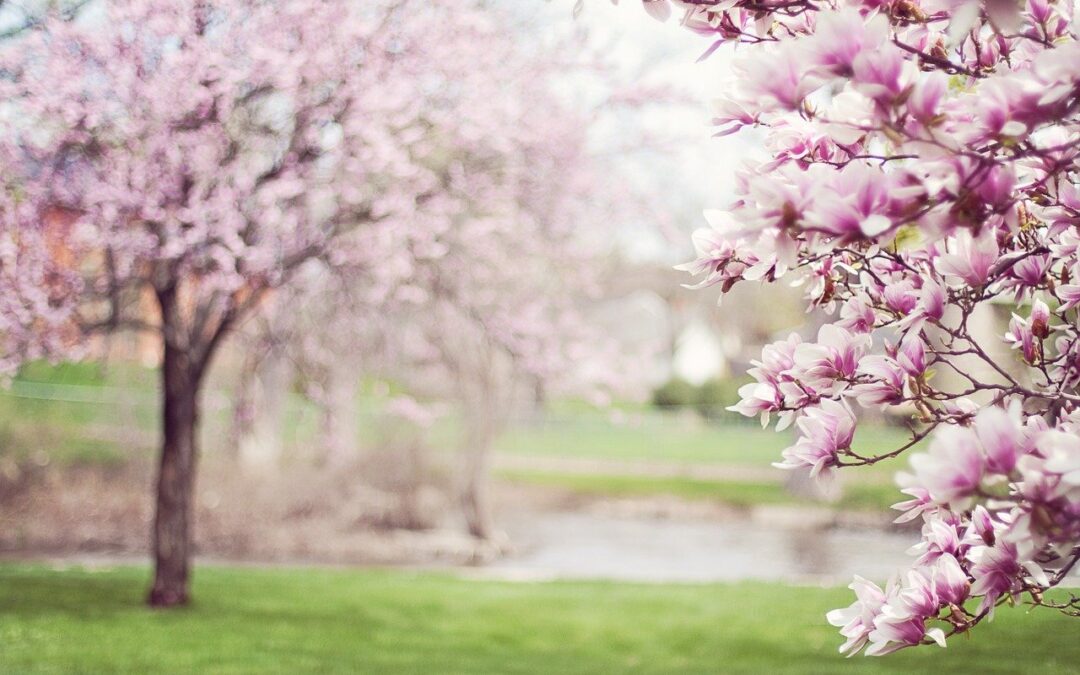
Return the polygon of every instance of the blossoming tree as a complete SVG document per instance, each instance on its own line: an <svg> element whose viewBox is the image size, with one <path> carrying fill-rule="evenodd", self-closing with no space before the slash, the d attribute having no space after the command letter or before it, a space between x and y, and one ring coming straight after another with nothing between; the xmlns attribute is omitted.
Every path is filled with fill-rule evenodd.
<svg viewBox="0 0 1080 675"><path fill-rule="evenodd" d="M104 16L76 22L47 18L1 50L3 111L0 153L4 184L0 209L0 328L7 367L26 357L68 354L95 331L129 328L153 331L162 336L162 447L153 535L155 577L148 602L164 607L187 602L200 386L224 336L308 261L364 269L401 261L402 252L386 247L411 227L421 227L444 208L442 174L432 169L433 137L457 140L481 137L486 131L452 102L460 62L442 58L456 47L466 54L485 49L484 12L470 4L396 1L357 3L299 0L283 3L231 0L191 3L178 0L117 0L104 6ZM152 298L156 316L138 315L139 298Z"/></svg>
<svg viewBox="0 0 1080 675"><path fill-rule="evenodd" d="M909 499L896 505L902 521L924 521L912 568L882 588L860 577L855 580L856 603L827 616L846 639L842 653L885 654L907 646L938 643L991 617L998 605L1022 601L1080 615L1080 599L1052 600L1044 592L1062 582L1080 559L1080 316L1080 20L1073 0L1009 2L746 0L645 0L646 10L662 19L680 5L687 28L715 39L709 53L727 42L740 44L732 81L715 107L719 135L754 126L767 128L769 159L744 167L730 207L706 214L710 226L694 234L698 258L684 268L725 291L742 282L803 281L808 305L832 316L812 342L793 337L765 347L735 410L797 427L798 437L777 466L807 469L816 476L913 453L900 482ZM858 408L900 411L911 418L911 440L898 448L863 447L854 442ZM1014 311L1004 341L1014 349L1004 360L973 326L976 317L996 305Z"/></svg>
<svg viewBox="0 0 1080 675"><path fill-rule="evenodd" d="M495 10L483 51L451 46L439 62L458 69L456 106L472 113L472 125L499 131L475 136L471 141L449 137L444 128L430 142L440 147L429 167L442 175L443 191L434 199L446 205L419 227L397 230L390 250L405 254L399 261L378 266L379 284L342 267L313 275L288 289L297 300L278 304L263 334L304 371L327 415L323 442L328 463L348 462L356 434L336 410L355 410L348 386L355 386L359 374L384 377L458 408L461 424L457 495L469 533L482 541L495 538L489 488L492 445L513 414L535 404L536 390L587 395L630 387L635 375L615 376L627 355L583 313L599 291L615 228L639 212L644 196L611 180L621 172L609 155L613 141L601 152L590 143L605 117L671 97L665 90L626 85L589 46L584 35L529 35L524 29L507 31L511 14ZM588 102L557 86L572 78L590 78ZM628 128L617 148L646 135Z"/></svg>

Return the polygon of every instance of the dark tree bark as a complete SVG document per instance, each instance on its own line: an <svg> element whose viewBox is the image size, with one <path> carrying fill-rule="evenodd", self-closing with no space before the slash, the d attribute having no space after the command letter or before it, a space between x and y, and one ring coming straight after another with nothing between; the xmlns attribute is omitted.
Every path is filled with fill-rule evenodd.
<svg viewBox="0 0 1080 675"><path fill-rule="evenodd" d="M148 600L151 606L166 607L186 604L189 599L189 581L192 538L193 497L197 455L197 440L199 412L197 399L201 380L201 368L190 360L190 354L175 347L166 340L162 370L162 411L163 433L157 489L157 499L152 541L155 564L155 576Z"/></svg>
<svg viewBox="0 0 1080 675"><path fill-rule="evenodd" d="M156 496L156 508L151 540L156 574L147 601L153 607L171 607L187 604L189 600L190 563L193 549L194 486L198 454L199 410L199 395L207 365L226 328L226 320L210 321L203 315L193 324L186 317L174 286L157 290L161 313L164 354L161 371L162 399L162 442Z"/></svg>

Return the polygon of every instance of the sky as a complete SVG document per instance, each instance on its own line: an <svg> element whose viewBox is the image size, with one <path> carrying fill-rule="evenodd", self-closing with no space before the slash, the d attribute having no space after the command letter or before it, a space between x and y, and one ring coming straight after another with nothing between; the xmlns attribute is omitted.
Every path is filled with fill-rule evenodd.
<svg viewBox="0 0 1080 675"><path fill-rule="evenodd" d="M717 97L729 75L734 46L724 46L702 62L697 61L711 43L681 26L677 14L664 24L647 15L639 0L623 0L616 6L608 0L587 0L576 21L587 29L594 46L604 50L628 77L638 78L650 84L665 83L685 93L685 101L645 109L639 119L618 121L624 124L641 124L667 138L664 157L626 158L641 165L630 167L629 173L646 189L657 190L671 220L670 224L646 222L628 225L622 243L626 256L634 260L681 261L691 253L689 233L706 224L701 214L706 208L725 208L733 198L734 174L743 159L761 149L761 139L751 131L717 139L710 124L710 102ZM513 6L523 12L536 11L557 31L560 23L571 22L574 0L513 0Z"/></svg>

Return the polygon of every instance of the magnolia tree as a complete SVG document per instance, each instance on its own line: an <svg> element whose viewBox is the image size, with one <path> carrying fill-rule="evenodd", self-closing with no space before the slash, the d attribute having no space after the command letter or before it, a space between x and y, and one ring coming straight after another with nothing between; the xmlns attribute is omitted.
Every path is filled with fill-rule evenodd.
<svg viewBox="0 0 1080 675"><path fill-rule="evenodd" d="M444 205L420 227L397 231L391 249L401 253L401 267L389 263L378 270L383 283L371 285L364 274L342 267L312 275L289 290L305 299L276 306L289 314L267 327L317 386L311 388L328 412L324 442L330 461L348 460L357 432L337 410L352 411L349 383L355 386L359 373L391 378L438 404L453 403L461 414L458 495L469 533L482 540L494 537L488 489L490 454L493 442L512 414L530 404L538 388L579 394L596 392L616 385L613 366L621 356L618 346L594 329L584 311L599 285L614 226L631 214L640 198L624 188L603 183L616 170L589 144L595 122L608 111L635 107L651 98L625 88L593 56L581 36L559 37L557 49L533 36L504 32L509 17L494 13L498 20L484 28L483 49L451 48L440 59L441 67L458 70L453 106L473 116L458 138L440 126L428 141L438 148L426 166L441 176L443 191L431 200ZM584 103L557 87L557 80L598 76L593 97L604 101Z"/></svg>
<svg viewBox="0 0 1080 675"><path fill-rule="evenodd" d="M1025 602L1080 615L1080 599L1045 593L1065 580L1080 556L1080 226L1080 30L1072 0L1012 2L741 0L645 1L646 8L663 19L678 4L688 28L723 43L739 43L732 82L715 108L720 135L755 126L767 128L769 159L744 167L729 209L706 214L711 226L694 234L698 258L684 268L726 291L741 282L803 281L807 303L832 317L811 342L797 336L766 346L735 410L798 429L797 442L783 452L782 469L808 468L816 477L910 453L911 470L898 478L909 499L896 505L902 522L922 518L922 539L912 548L913 566L883 588L856 577L856 603L827 615L845 638L843 653L885 654L907 646L938 643L991 617L999 604ZM890 409L912 416L911 440L898 448L863 447L853 441L859 409ZM1014 312L1003 340L1014 349L1004 358L973 328L974 317L990 306L1006 306Z"/></svg>
<svg viewBox="0 0 1080 675"><path fill-rule="evenodd" d="M432 137L471 138L490 132L463 111L444 104L460 72L443 67L442 58L456 47L473 54L484 47L484 14L460 3L423 3L422 12L408 2L345 3L307 0L279 3L232 0L192 3L170 0L120 0L106 4L102 16L75 22L49 17L1 50L3 108L0 155L4 184L0 205L0 332L8 368L25 357L70 355L94 332L130 328L156 332L162 337L162 447L153 535L155 574L149 602L163 607L187 602L200 386L223 337L308 261L359 268L392 267L400 254L389 245L449 206L440 198L444 177L430 168ZM139 316L139 298L153 298L156 315Z"/></svg>

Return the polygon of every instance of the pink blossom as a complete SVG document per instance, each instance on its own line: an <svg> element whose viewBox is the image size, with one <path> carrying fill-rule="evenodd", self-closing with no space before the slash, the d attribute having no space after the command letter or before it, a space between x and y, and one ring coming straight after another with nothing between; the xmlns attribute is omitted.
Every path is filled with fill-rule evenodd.
<svg viewBox="0 0 1080 675"><path fill-rule="evenodd" d="M701 288L739 278L751 263L757 261L740 259L741 250L747 240L739 235L739 228L732 220L729 215L718 211L706 211L705 215L711 227L699 229L693 233L693 242L697 256L696 260L675 266L675 269L689 272L695 275L705 274L705 279L690 288Z"/></svg>
<svg viewBox="0 0 1080 675"><path fill-rule="evenodd" d="M1048 306L1040 299L1036 299L1033 304L1029 319L1031 326L1033 335L1040 339L1044 339L1048 337L1050 333L1050 325L1049 327L1050 314Z"/></svg>
<svg viewBox="0 0 1080 675"><path fill-rule="evenodd" d="M840 309L840 320L837 325L854 333L869 333L874 329L876 322L876 315L873 309L870 299L864 296L856 296L846 300Z"/></svg>
<svg viewBox="0 0 1080 675"><path fill-rule="evenodd" d="M838 75L852 75L857 60L861 55L878 51L888 36L888 26L887 19L880 15L868 22L853 7L840 11L823 13L818 20L814 39L807 55L815 63Z"/></svg>
<svg viewBox="0 0 1080 675"><path fill-rule="evenodd" d="M993 546L996 538L994 523L989 512L984 506L980 504L973 509L971 519L971 526L972 532L980 540L988 546Z"/></svg>
<svg viewBox="0 0 1080 675"><path fill-rule="evenodd" d="M857 653L868 643L870 634L874 631L876 621L887 598L881 588L872 582L856 575L849 588L855 592L856 601L847 608L829 611L826 617L829 623L840 628L840 633L848 639L839 649L840 653L852 656Z"/></svg>
<svg viewBox="0 0 1080 675"><path fill-rule="evenodd" d="M913 498L890 505L892 509L904 512L893 521L897 523L909 522L933 507L933 502L926 488L914 485L902 488L901 493L911 496ZM909 474L898 474L897 479L901 485L914 481L914 477Z"/></svg>
<svg viewBox="0 0 1080 675"><path fill-rule="evenodd" d="M859 374L871 378L866 382L861 382L852 387L851 392L861 406L867 407L896 405L904 399L905 375L903 370L896 360L888 357L871 355L863 358L859 364Z"/></svg>
<svg viewBox="0 0 1080 675"><path fill-rule="evenodd" d="M1080 439L1074 434L1055 431L1049 431L1039 435L1038 446L1046 458L1044 465L1045 470L1060 475L1062 482L1074 488L1080 486Z"/></svg>
<svg viewBox="0 0 1080 675"><path fill-rule="evenodd" d="M940 112L940 103L947 89L948 79L945 75L939 72L933 72L924 76L915 84L906 104L908 112L916 119L924 124L931 124Z"/></svg>
<svg viewBox="0 0 1080 675"><path fill-rule="evenodd" d="M855 428L855 419L852 413L844 404L828 399L822 401L818 407L808 408L796 423L800 435L796 443L783 451L784 462L774 463L777 468L790 469L809 467L812 478L836 465L840 451L850 448Z"/></svg>
<svg viewBox="0 0 1080 675"><path fill-rule="evenodd" d="M922 540L907 551L912 555L918 555L915 565L927 565L933 563L943 556L956 556L960 555L961 536L957 529L957 523L938 516L929 518L928 517L922 528Z"/></svg>
<svg viewBox="0 0 1080 675"><path fill-rule="evenodd" d="M926 368L926 361L925 344L923 340L913 333L909 333L901 342L896 354L896 360L906 373L914 378L923 374Z"/></svg>
<svg viewBox="0 0 1080 675"><path fill-rule="evenodd" d="M988 231L976 238L966 231L961 231L952 238L947 248L952 252L943 254L936 259L936 269L942 274L976 287L985 284L989 277L989 271L999 254L999 249L993 233Z"/></svg>
<svg viewBox="0 0 1080 675"><path fill-rule="evenodd" d="M967 503L979 487L984 471L984 459L975 432L968 428L950 426L937 431L926 453L912 455L911 465L919 484L926 487L933 501L939 504L960 507Z"/></svg>
<svg viewBox="0 0 1080 675"><path fill-rule="evenodd" d="M883 295L886 304L889 308L901 315L906 315L914 310L918 302L918 295L916 294L913 281L908 280L904 280L900 282L888 285L884 290Z"/></svg>
<svg viewBox="0 0 1080 675"><path fill-rule="evenodd" d="M894 581L886 590L886 602L875 622L875 629L869 636L870 645L865 652L868 656L886 655L902 648L921 644L927 637L944 648L945 638L942 628L927 628L926 620L936 615L940 604L933 579L928 571L923 569L912 569L904 577L903 584Z"/></svg>
<svg viewBox="0 0 1080 675"><path fill-rule="evenodd" d="M1024 572L1017 544L1007 541L998 540L994 545L978 547L969 554L972 561L971 574L974 580L971 589L972 596L984 596L979 608L980 612L991 610L998 598L1005 594L1017 592L1020 588Z"/></svg>
<svg viewBox="0 0 1080 675"><path fill-rule="evenodd" d="M779 387L780 383L790 380L789 372L794 368L794 353L801 341L799 335L792 333L787 340L775 342L764 347L760 361L754 361L749 373L758 383L743 385L738 391L740 402L727 409L751 417L761 414L763 423L767 423L769 413L780 410L784 403L784 397Z"/></svg>
<svg viewBox="0 0 1080 675"><path fill-rule="evenodd" d="M1062 313L1080 305L1080 284L1063 284L1057 288L1057 294L1063 303L1057 312ZM1080 280L1080 266L1072 272L1072 278Z"/></svg>
<svg viewBox="0 0 1080 675"><path fill-rule="evenodd" d="M1029 363L1035 363L1038 356L1038 347L1040 342L1034 335L1032 327L1028 321L1017 314L1013 314L1009 324L1008 330L1005 334L1004 339L1011 344L1013 349L1019 349L1025 361Z"/></svg>
<svg viewBox="0 0 1080 675"><path fill-rule="evenodd" d="M790 366L767 393L786 420L798 417L806 428L795 446L785 450L782 466L847 467L835 419L821 412L836 398L882 408L933 428L925 451L910 444L870 450L869 462L911 451L912 474L903 476L899 521L925 518L924 540L913 549L923 564L885 588L858 586L859 603L829 619L843 628L845 652L887 653L906 646L944 641L938 620L971 629L1005 595L1060 582L1056 573L1080 544L1080 330L1074 315L1080 301L1080 197L1074 170L1080 160L1080 69L1077 4L1031 0L1019 6L940 3L905 5L868 0L844 6L799 3L751 6L748 0L727 0L719 4L686 3L686 22L695 30L741 43L743 64L755 56L768 62L742 72L776 81L738 85L736 124L755 123L767 136L765 157L740 174L731 214L749 231L758 232L748 248L761 260L733 281L806 282L806 304L830 315L816 342L797 347ZM1001 306L1014 311L1006 336L1021 358L987 344L979 326ZM982 612L971 616L955 609L970 596L982 596Z"/></svg>
<svg viewBox="0 0 1080 675"><path fill-rule="evenodd" d="M865 335L856 335L840 327L827 323L819 331L816 343L803 343L797 346L793 356L794 362L798 369L799 379L818 391L832 390L840 381L848 380L854 377L860 360L869 347L869 337Z"/></svg>
<svg viewBox="0 0 1080 675"><path fill-rule="evenodd" d="M1018 458L1023 453L1024 437L1021 427L1019 406L1012 406L1007 410L992 405L977 413L973 426L983 449L986 459L987 471L1008 475L1015 466Z"/></svg>
<svg viewBox="0 0 1080 675"><path fill-rule="evenodd" d="M933 566L932 577L937 597L942 604L961 605L967 600L971 587L968 577L955 556L951 555L941 555Z"/></svg>

